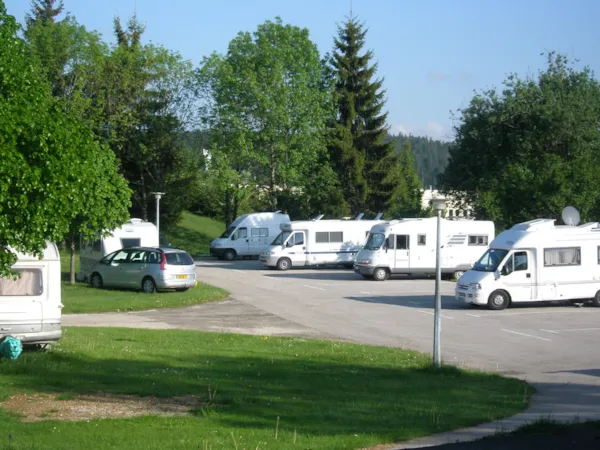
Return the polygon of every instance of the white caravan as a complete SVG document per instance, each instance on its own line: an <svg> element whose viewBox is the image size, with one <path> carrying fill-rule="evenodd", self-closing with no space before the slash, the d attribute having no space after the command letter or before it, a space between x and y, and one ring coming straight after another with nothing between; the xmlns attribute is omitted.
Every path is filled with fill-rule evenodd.
<svg viewBox="0 0 600 450"><path fill-rule="evenodd" d="M588 223L580 226L566 225L554 225L555 219L536 219L516 225L501 233L492 241L488 250L471 269L464 274L457 283L455 292L457 300L476 305L485 305L494 310L504 309L512 303L540 301L561 301L570 300L576 302L590 301L596 306L600 306L600 223Z"/></svg>
<svg viewBox="0 0 600 450"><path fill-rule="evenodd" d="M290 221L289 215L278 212L265 212L245 214L238 217L224 232L219 238L213 240L210 245L210 255L229 261L233 260L237 256L250 257L255 256L259 256L271 242L280 232L280 224L286 222Z"/></svg>
<svg viewBox="0 0 600 450"><path fill-rule="evenodd" d="M89 271L93 265L107 255L122 248L143 246L144 247L159 247L159 241L158 230L153 223L144 221L141 219L132 218L120 227L112 231L111 235L105 236L98 234L95 239L88 241L82 241L80 244L80 267L81 273L78 278L85 280L89 275Z"/></svg>
<svg viewBox="0 0 600 450"><path fill-rule="evenodd" d="M54 243L47 243L42 259L29 255L17 253L18 259L11 269L21 275L17 279L0 277L0 338L9 335L21 340L25 344L49 344L58 341L61 337L61 311L63 307L61 300L61 270L59 253L57 247Z"/></svg>
<svg viewBox="0 0 600 450"><path fill-rule="evenodd" d="M437 217L394 220L376 225L370 231L368 239L364 247L356 256L354 270L365 278L383 281L393 274L435 274L436 257ZM441 219L441 271L443 275L454 275L457 279L478 260L488 247L488 243L493 239L495 230L493 222L462 219L452 220Z"/></svg>
<svg viewBox="0 0 600 450"><path fill-rule="evenodd" d="M375 224L383 222L379 217L373 220L360 220L362 214L354 220L320 220L322 216L309 221L297 221L280 224L281 232L266 251L260 255L260 260L265 266L285 271L291 267L325 265L342 265L352 267L355 256L365 243L369 231Z"/></svg>

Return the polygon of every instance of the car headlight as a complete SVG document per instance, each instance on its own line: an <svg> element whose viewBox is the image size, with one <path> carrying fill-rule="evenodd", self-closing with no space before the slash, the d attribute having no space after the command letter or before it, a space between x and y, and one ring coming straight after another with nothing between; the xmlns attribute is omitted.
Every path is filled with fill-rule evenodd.
<svg viewBox="0 0 600 450"><path fill-rule="evenodd" d="M471 283L469 286L470 289L473 290L481 290L482 288L480 284L478 283Z"/></svg>
<svg viewBox="0 0 600 450"><path fill-rule="evenodd" d="M270 251L268 252L267 253L267 254L272 256L277 254L277 252L275 251Z"/></svg>
<svg viewBox="0 0 600 450"><path fill-rule="evenodd" d="M214 248L216 248L221 247L221 243L217 242L213 243L211 243L211 247Z"/></svg>
<svg viewBox="0 0 600 450"><path fill-rule="evenodd" d="M367 265L371 263L371 260L369 259L361 259L363 260L359 260L358 263L361 264Z"/></svg>

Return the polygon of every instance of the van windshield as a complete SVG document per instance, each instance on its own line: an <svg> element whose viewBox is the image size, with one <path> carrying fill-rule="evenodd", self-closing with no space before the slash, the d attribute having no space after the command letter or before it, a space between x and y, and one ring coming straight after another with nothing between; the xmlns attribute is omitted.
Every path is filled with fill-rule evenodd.
<svg viewBox="0 0 600 450"><path fill-rule="evenodd" d="M282 231L274 240L271 245L283 245L283 242L290 236L291 232L287 231Z"/></svg>
<svg viewBox="0 0 600 450"><path fill-rule="evenodd" d="M477 271L488 272L495 272L502 261L506 256L508 254L508 250L496 249L491 248L487 250L482 256L474 265L472 269Z"/></svg>
<svg viewBox="0 0 600 450"><path fill-rule="evenodd" d="M227 228L220 237L221 238L229 238L234 231L235 231L236 227L232 226L231 226Z"/></svg>
<svg viewBox="0 0 600 450"><path fill-rule="evenodd" d="M369 250L375 250L380 249L385 240L385 235L382 233L369 233L369 235L367 241L364 246L364 249Z"/></svg>

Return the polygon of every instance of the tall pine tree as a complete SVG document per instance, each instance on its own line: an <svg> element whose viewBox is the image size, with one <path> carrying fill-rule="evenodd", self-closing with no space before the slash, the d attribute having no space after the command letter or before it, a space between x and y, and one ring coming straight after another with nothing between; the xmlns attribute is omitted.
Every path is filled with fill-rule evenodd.
<svg viewBox="0 0 600 450"><path fill-rule="evenodd" d="M389 219L394 218L419 217L422 213L422 197L421 184L415 168L415 162L410 140L406 139L404 142L401 150L394 164L390 167L384 179L384 183L394 187L388 199L386 214Z"/></svg>
<svg viewBox="0 0 600 450"><path fill-rule="evenodd" d="M383 79L374 79L378 64L370 64L374 54L370 50L361 54L367 31L353 16L338 28L338 37L334 39L334 49L332 63L336 78L335 92L338 110L332 133L329 149L332 163L340 179L345 198L352 213L367 212L372 213L385 210L395 187L385 182L386 174L395 163L394 142L384 142L388 129L386 125L387 113L382 113L385 102L385 92L382 88Z"/></svg>
<svg viewBox="0 0 600 450"><path fill-rule="evenodd" d="M59 0L57 5L57 0L32 0L31 13L27 15L26 20L28 25L35 21L55 23L58 22L54 19L64 11L64 5L62 0Z"/></svg>

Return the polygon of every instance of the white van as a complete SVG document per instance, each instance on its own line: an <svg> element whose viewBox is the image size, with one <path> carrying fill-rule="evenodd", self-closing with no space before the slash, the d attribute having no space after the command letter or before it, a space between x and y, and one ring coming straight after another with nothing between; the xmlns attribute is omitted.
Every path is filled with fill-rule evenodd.
<svg viewBox="0 0 600 450"><path fill-rule="evenodd" d="M502 310L514 302L572 300L590 301L596 306L600 306L600 223L588 223L580 226L564 225L555 225L555 219L535 219L516 225L501 233L492 241L488 250L473 267L459 279L455 290L456 298L467 303L477 305L485 305L494 310Z"/></svg>
<svg viewBox="0 0 600 450"><path fill-rule="evenodd" d="M368 239L364 247L356 256L354 270L365 278L383 281L393 274L435 274L436 257L437 216L428 218L421 218L394 220L376 225L370 231ZM441 219L441 273L447 275L453 274L457 279L478 260L488 247L488 243L494 238L495 227L493 222L462 219L454 220Z"/></svg>
<svg viewBox="0 0 600 450"><path fill-rule="evenodd" d="M101 236L99 233L95 239L88 241L82 241L80 244L80 268L81 272L78 277L81 280L87 280L89 276L89 271L93 265L107 255L122 248L133 247L159 247L159 241L158 230L153 223L144 221L141 219L132 218L120 227L116 229L108 236Z"/></svg>
<svg viewBox="0 0 600 450"><path fill-rule="evenodd" d="M280 232L279 224L290 221L289 215L278 212L266 212L245 214L238 217L224 232L219 238L213 240L210 245L210 255L229 261L233 260L237 256L250 257L255 256L259 256L271 242Z"/></svg>
<svg viewBox="0 0 600 450"><path fill-rule="evenodd" d="M9 335L19 339L25 344L49 344L58 341L61 337L61 313L63 306L61 302L61 271L59 253L57 247L54 243L47 243L42 259L29 255L17 253L18 260L12 267L13 271L19 273L20 277L15 279L0 277L0 338Z"/></svg>
<svg viewBox="0 0 600 450"><path fill-rule="evenodd" d="M355 256L365 243L369 231L374 225L383 221L378 219L372 220L360 220L361 215L355 220L320 220L321 216L310 221L297 221L280 224L281 232L259 259L263 265L280 270L286 270L291 267L325 265L342 265L352 268Z"/></svg>

